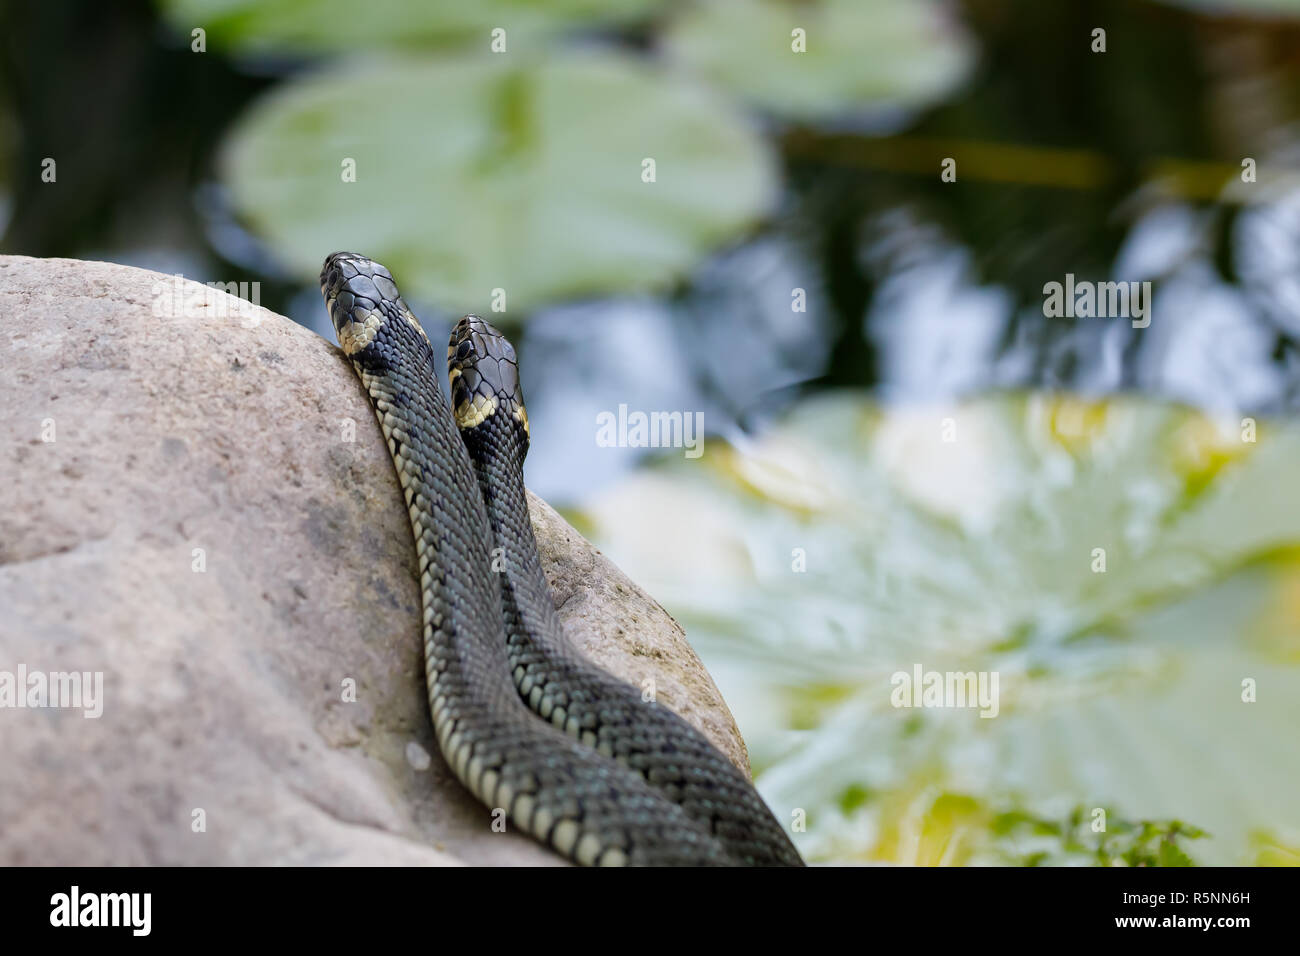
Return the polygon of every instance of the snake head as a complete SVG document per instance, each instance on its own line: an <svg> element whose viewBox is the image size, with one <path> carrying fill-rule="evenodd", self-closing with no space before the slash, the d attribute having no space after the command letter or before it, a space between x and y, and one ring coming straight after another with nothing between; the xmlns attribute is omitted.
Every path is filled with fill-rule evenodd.
<svg viewBox="0 0 1300 956"><path fill-rule="evenodd" d="M361 255L348 252L336 252L326 258L320 277L321 288L340 346L347 355L353 356L371 343L387 319L403 319L419 330L419 324L403 300L388 269L382 265Z"/></svg>
<svg viewBox="0 0 1300 956"><path fill-rule="evenodd" d="M529 443L529 424L521 387L515 350L503 334L480 317L471 314L463 317L453 329L448 346L448 373L452 394L452 406L457 426L464 432L492 423L497 429L508 426L520 443L521 453L526 453Z"/></svg>

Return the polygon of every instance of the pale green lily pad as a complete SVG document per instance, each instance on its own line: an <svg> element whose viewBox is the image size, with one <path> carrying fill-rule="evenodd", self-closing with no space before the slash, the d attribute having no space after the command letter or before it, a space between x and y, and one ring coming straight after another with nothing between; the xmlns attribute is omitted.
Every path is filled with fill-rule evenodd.
<svg viewBox="0 0 1300 956"><path fill-rule="evenodd" d="M348 52L382 47L418 47L454 42L469 46L477 39L487 51L492 29L505 29L506 51L522 49L537 37L573 27L605 27L645 17L664 5L663 0L476 0L368 0L363 5L346 0L158 0L164 16L174 29L188 37L194 28L204 28L211 44L246 52Z"/></svg>
<svg viewBox="0 0 1300 956"><path fill-rule="evenodd" d="M674 456L629 478L589 506L583 517L594 541L682 622L732 707L751 749L760 788L782 820L806 812L809 829L795 838L810 859L943 863L997 861L1008 852L995 821L1009 810L1057 820L1076 808L1107 808L1110 821L1182 821L1209 834L1182 847L1199 863L1235 864L1288 858L1300 843L1300 558L1300 509L1294 492L1300 471L1300 425L1259 422L1256 442L1243 441L1240 421L1217 423L1182 407L1132 400L1093 404L1042 395L999 396L956 406L885 412L858 397L810 401L744 454L714 442L697 461ZM971 708L894 708L892 677L920 665L924 671L997 672L999 712L987 719ZM1257 701L1242 702L1246 679L1255 681ZM1096 571L1096 548L1105 548L1105 571Z"/></svg>
<svg viewBox="0 0 1300 956"><path fill-rule="evenodd" d="M924 107L947 95L965 79L974 63L976 48L966 32L939 5L926 0L718 0L693 6L669 31L667 49L675 60L760 107L783 116L817 118L878 109L912 109ZM795 52L795 30L802 30L806 52Z"/></svg>
<svg viewBox="0 0 1300 956"><path fill-rule="evenodd" d="M351 249L386 263L408 296L454 311L491 311L493 289L504 289L506 312L527 311L542 303L584 294L624 293L659 288L685 273L707 252L743 234L768 209L776 193L774 167L765 144L741 119L699 87L626 58L596 54L556 57L528 65L489 55L429 61L387 59L343 71L317 74L283 86L249 112L231 136L222 166L241 216L304 278L314 278L326 253ZM356 182L341 181L344 160L355 160ZM655 182L642 181L645 159L654 160Z"/></svg>

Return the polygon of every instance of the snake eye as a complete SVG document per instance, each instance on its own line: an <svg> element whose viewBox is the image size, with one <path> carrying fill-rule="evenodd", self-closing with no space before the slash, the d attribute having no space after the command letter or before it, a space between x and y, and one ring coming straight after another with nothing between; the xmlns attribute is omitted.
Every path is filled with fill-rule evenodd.
<svg viewBox="0 0 1300 956"><path fill-rule="evenodd" d="M468 338L461 341L457 348L456 357L458 361L463 361L467 359L473 350L472 342Z"/></svg>

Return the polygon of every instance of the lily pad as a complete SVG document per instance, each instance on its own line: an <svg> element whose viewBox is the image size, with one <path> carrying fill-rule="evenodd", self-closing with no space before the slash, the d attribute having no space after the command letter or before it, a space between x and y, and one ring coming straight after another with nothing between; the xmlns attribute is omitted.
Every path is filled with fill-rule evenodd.
<svg viewBox="0 0 1300 956"><path fill-rule="evenodd" d="M667 46L672 58L755 105L784 116L813 119L863 111L917 109L942 98L962 82L974 63L974 44L964 30L946 16L942 7L927 0L719 0L694 6L670 29ZM802 30L803 52L795 50Z"/></svg>
<svg viewBox="0 0 1300 956"><path fill-rule="evenodd" d="M1300 513L1293 491L1300 468L1300 424L1219 422L1179 406L1129 399L1092 404L1064 396L1003 395L951 407L884 410L855 395L812 400L743 454L717 441L696 461L674 456L634 475L592 503L581 517L593 540L680 619L727 697L749 744L761 789L781 819L806 813L808 831L795 837L811 860L958 863L1006 859L999 819L1059 820L1081 807L1086 831L1094 809L1104 809L1113 834L1156 833L1173 820L1206 833L1182 849L1199 863L1234 864L1286 857L1300 834L1300 754ZM997 708L896 706L897 675L929 672L998 675Z"/></svg>
<svg viewBox="0 0 1300 956"><path fill-rule="evenodd" d="M691 82L666 75L630 58L600 54L575 54L527 64L491 54L429 61L393 58L289 82L252 109L233 133L224 157L223 171L241 215L304 277L314 277L325 254L338 248L354 249L388 264L408 295L448 309L490 311L494 289L504 289L506 311L528 311L541 303L575 296L660 288L688 270L706 253L745 232L769 207L775 195L774 164L763 141L725 105ZM347 161L355 162L356 182L343 181ZM647 159L653 161L654 181L646 182Z"/></svg>
<svg viewBox="0 0 1300 956"><path fill-rule="evenodd" d="M507 52L542 35L573 27L605 27L645 17L664 5L662 0L548 0L544 4L522 0L421 0L369 0L363 7L347 0L160 0L161 11L174 29L185 35L198 26L207 31L209 42L242 52L261 53L350 51L380 47L423 47L453 43L467 44L477 38L487 50L493 28L505 29Z"/></svg>

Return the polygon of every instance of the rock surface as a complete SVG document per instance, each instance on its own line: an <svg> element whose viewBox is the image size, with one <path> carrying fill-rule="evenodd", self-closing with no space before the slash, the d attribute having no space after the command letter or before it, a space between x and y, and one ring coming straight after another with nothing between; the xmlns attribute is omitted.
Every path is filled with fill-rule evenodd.
<svg viewBox="0 0 1300 956"><path fill-rule="evenodd" d="M82 710L0 706L0 864L552 864L560 858L520 834L491 832L489 814L454 780L435 746L423 687L415 559L398 483L361 386L336 347L287 319L196 283L113 264L0 256L0 473L7 495L0 516L0 673L103 672L102 716L85 717ZM747 772L744 744L717 690L671 617L535 496L529 500L547 574L568 633L594 660L634 683L653 677L660 701L683 714Z"/></svg>

